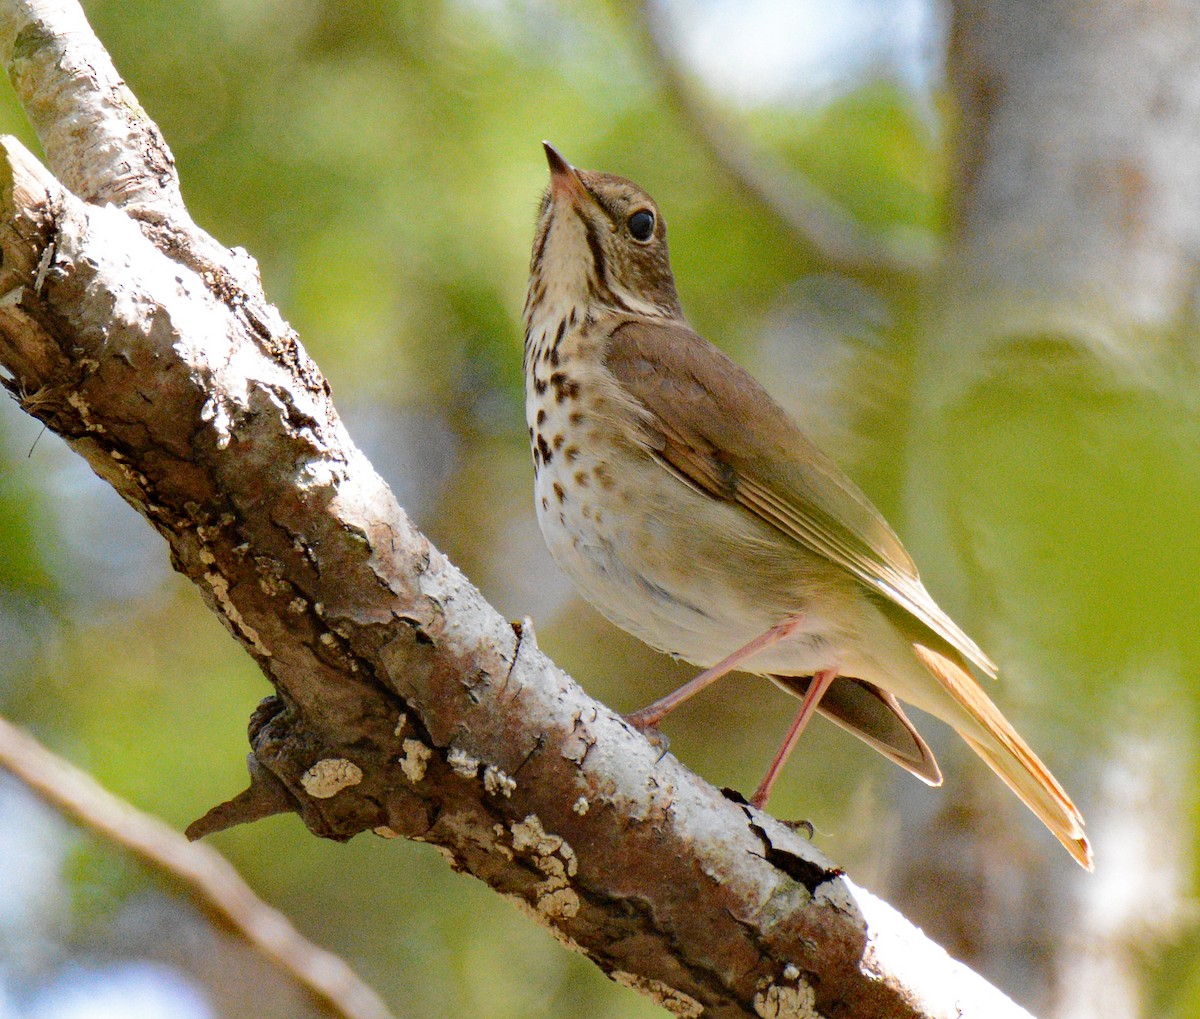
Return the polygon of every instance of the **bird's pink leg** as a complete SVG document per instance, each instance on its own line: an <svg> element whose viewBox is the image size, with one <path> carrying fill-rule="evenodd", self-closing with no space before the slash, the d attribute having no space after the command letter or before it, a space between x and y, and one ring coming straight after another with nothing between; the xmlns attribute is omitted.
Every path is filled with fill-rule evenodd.
<svg viewBox="0 0 1200 1019"><path fill-rule="evenodd" d="M764 808L775 781L786 762L809 719L815 711L822 697L839 673L836 669L817 671L812 678L802 700L801 705L789 729L766 774L751 799L751 804L760 809Z"/></svg>
<svg viewBox="0 0 1200 1019"><path fill-rule="evenodd" d="M792 635L801 624L803 617L798 615L789 618L771 628L671 693L646 707L625 717L627 721L641 732L652 728L671 711L764 649Z"/></svg>

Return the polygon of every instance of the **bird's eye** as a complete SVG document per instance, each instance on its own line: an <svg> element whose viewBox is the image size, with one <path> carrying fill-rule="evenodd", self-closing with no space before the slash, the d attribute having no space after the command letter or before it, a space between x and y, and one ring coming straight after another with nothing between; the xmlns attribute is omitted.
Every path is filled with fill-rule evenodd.
<svg viewBox="0 0 1200 1019"><path fill-rule="evenodd" d="M655 223L655 217L652 211L645 209L636 210L628 219L627 224L630 233L635 240L643 242L649 240L654 231Z"/></svg>

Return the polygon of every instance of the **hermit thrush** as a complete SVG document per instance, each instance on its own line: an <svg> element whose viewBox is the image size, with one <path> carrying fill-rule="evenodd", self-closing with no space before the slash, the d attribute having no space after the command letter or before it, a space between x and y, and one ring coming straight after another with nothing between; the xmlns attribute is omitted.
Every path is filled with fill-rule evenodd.
<svg viewBox="0 0 1200 1019"><path fill-rule="evenodd" d="M589 600L611 621L653 646L706 669L681 689L628 718L642 730L655 724L673 707L734 668L767 677L802 699L800 710L752 802L761 808L793 744L815 709L931 785L942 782L934 757L899 705L902 699L947 722L1038 816L1082 866L1092 866L1082 818L1063 789L988 698L970 672L970 664L993 677L996 667L928 595L911 559L886 521L845 475L815 447L755 380L688 326L677 298L661 215L649 195L625 178L574 169L547 143L551 181L539 208L525 312L526 410L535 468L535 504L540 527L553 556Z"/></svg>

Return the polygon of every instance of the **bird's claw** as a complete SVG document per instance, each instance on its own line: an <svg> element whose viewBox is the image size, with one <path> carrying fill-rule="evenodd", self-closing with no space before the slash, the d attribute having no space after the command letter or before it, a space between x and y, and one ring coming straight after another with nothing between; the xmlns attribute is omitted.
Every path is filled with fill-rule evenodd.
<svg viewBox="0 0 1200 1019"><path fill-rule="evenodd" d="M780 822L794 832L803 832L808 841L812 841L815 834L815 828L812 822L806 819L798 820L784 820Z"/></svg>
<svg viewBox="0 0 1200 1019"><path fill-rule="evenodd" d="M670 741L666 734L651 724L645 723L638 718L638 712L630 715L623 716L625 721L644 736L659 752L656 762L661 760L668 752Z"/></svg>

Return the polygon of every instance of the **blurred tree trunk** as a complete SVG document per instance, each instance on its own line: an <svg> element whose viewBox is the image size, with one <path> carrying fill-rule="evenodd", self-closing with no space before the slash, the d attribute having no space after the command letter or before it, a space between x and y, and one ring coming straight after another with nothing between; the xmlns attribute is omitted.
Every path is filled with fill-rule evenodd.
<svg viewBox="0 0 1200 1019"><path fill-rule="evenodd" d="M921 827L899 868L897 893L904 909L951 952L1002 984L1038 1015L1122 1018L1141 1014L1139 956L1175 929L1191 864L1188 789L1199 614L1200 427L1194 310L1200 246L1200 7L1187 0L1045 3L1041 0L954 0L949 73L959 112L954 239L927 304L918 352L908 502L913 549L931 576L958 581L945 601L1003 667L1000 702L1076 799L1095 838L1097 876L1073 875L1000 784L954 768L937 816Z"/></svg>

